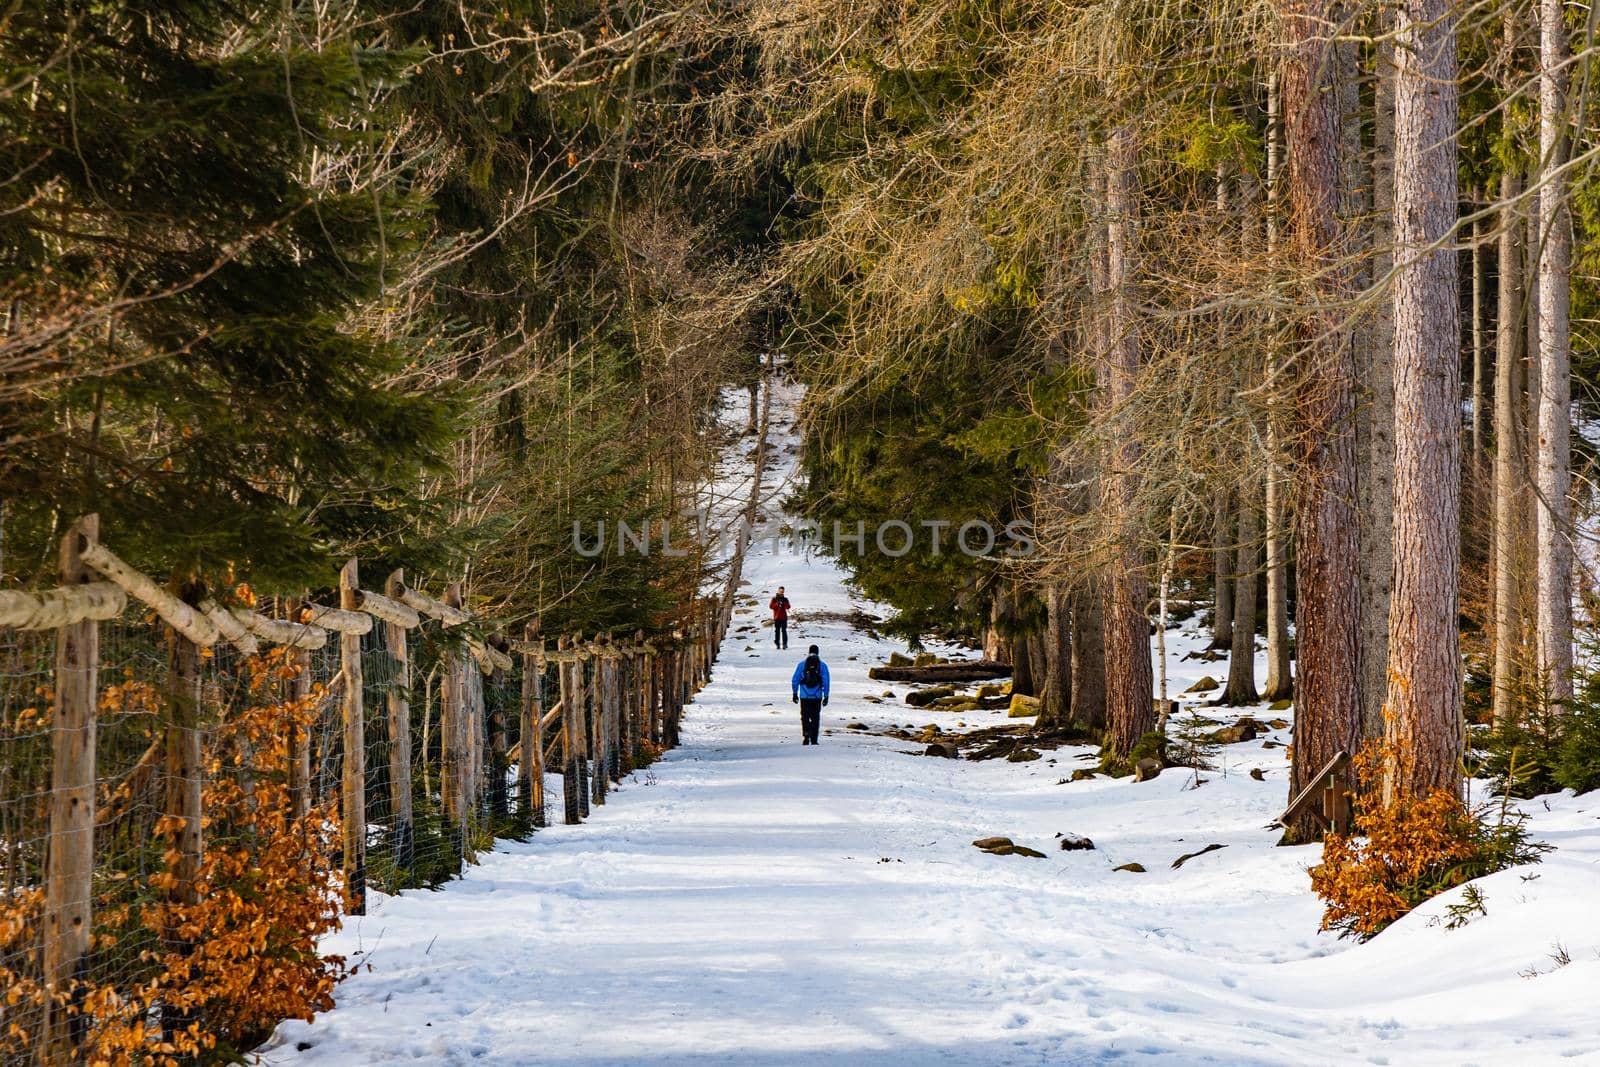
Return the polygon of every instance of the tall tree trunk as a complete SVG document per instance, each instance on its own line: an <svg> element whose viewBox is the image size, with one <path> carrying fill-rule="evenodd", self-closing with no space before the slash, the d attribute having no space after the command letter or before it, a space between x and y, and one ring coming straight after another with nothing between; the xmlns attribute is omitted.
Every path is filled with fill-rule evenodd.
<svg viewBox="0 0 1600 1067"><path fill-rule="evenodd" d="M1470 437L1470 468L1474 474L1474 486L1480 481L1484 454L1485 402L1487 383L1487 357L1484 315L1484 246L1485 226L1482 218L1476 218L1472 225L1471 270L1471 320L1472 376ZM1469 210L1475 215L1481 210L1483 198L1479 187L1473 186Z"/></svg>
<svg viewBox="0 0 1600 1067"><path fill-rule="evenodd" d="M1537 652L1542 685L1553 705L1564 706L1571 696L1572 645L1570 511L1570 268L1572 233L1565 178L1559 171L1566 158L1566 113L1567 65L1570 55L1564 16L1564 0L1540 0L1540 158L1543 172L1539 200L1540 235L1538 275L1539 301L1539 395L1537 484L1540 504L1536 510L1538 567Z"/></svg>
<svg viewBox="0 0 1600 1067"><path fill-rule="evenodd" d="M1300 315L1295 400L1297 422L1298 697L1289 793L1294 796L1337 752L1355 750L1361 731L1359 520L1356 511L1356 459L1353 426L1356 398L1354 354L1342 306L1350 296L1348 278L1341 264L1339 98L1332 84L1338 67L1329 51L1329 33L1339 22L1337 7L1326 0L1284 0L1281 11L1286 38L1282 75L1293 257L1311 275L1310 312ZM1289 840L1310 840L1320 832L1313 816L1287 828Z"/></svg>
<svg viewBox="0 0 1600 1067"><path fill-rule="evenodd" d="M1093 579L1087 588L1076 590L1071 597L1072 645L1071 686L1072 721L1087 731L1102 731L1106 722L1106 695L1103 594L1096 586L1099 582Z"/></svg>
<svg viewBox="0 0 1600 1067"><path fill-rule="evenodd" d="M1108 569L1105 620L1106 706L1110 730L1109 749L1115 757L1126 757L1139 737L1154 725L1153 688L1147 603L1147 579L1132 512L1140 449L1133 434L1122 434L1112 453L1103 502L1112 539L1111 563ZM1135 177L1136 151L1131 130L1121 126L1110 134L1107 157L1107 206L1109 217L1107 248L1107 281L1110 288L1111 336L1104 364L1107 371L1105 388L1109 409L1116 414L1133 393L1139 370L1139 343L1133 309L1133 267L1135 255Z"/></svg>
<svg viewBox="0 0 1600 1067"><path fill-rule="evenodd" d="M1042 664L1036 663L1033 656L1034 647L1027 634L1017 634L1012 642L1012 692L1023 696L1037 696L1042 680Z"/></svg>
<svg viewBox="0 0 1600 1067"><path fill-rule="evenodd" d="M1257 486L1248 485L1239 493L1239 523L1236 565L1237 582L1228 678L1223 702L1230 705L1252 704L1259 699L1255 682L1255 640L1258 590L1259 528Z"/></svg>
<svg viewBox="0 0 1600 1067"><path fill-rule="evenodd" d="M1359 417L1362 428L1359 493L1361 512L1361 695L1363 715L1362 736L1370 740L1383 734L1383 706L1387 684L1388 620L1393 567L1394 447L1394 354L1395 334L1392 303L1380 298L1369 327L1368 344L1363 347L1362 375L1364 400ZM1386 278L1393 266L1394 136L1395 46L1387 31L1393 26L1379 23L1380 41L1376 49L1372 232L1373 275Z"/></svg>
<svg viewBox="0 0 1600 1067"><path fill-rule="evenodd" d="M1013 643L1008 631L1011 619L1013 597L1007 585L996 591L990 603L990 620L985 632L984 645L984 658L1001 663L1010 664L1013 660Z"/></svg>
<svg viewBox="0 0 1600 1067"><path fill-rule="evenodd" d="M1210 649L1223 650L1231 648L1234 607L1233 545L1234 541L1232 526L1233 517L1231 495L1228 489L1222 488L1213 493L1212 562L1213 566L1214 612Z"/></svg>
<svg viewBox="0 0 1600 1067"><path fill-rule="evenodd" d="M1264 696L1270 700L1288 699L1293 694L1288 601L1289 571L1285 480L1281 474L1283 418L1276 403L1267 414L1266 434L1268 467L1266 476L1265 509L1268 669ZM1266 169L1267 191L1267 247L1269 258L1275 258L1279 249L1278 216L1281 143L1280 92L1277 72L1270 76L1268 87L1268 136ZM1276 380L1279 355L1275 344L1268 357L1266 376L1269 381Z"/></svg>
<svg viewBox="0 0 1600 1067"><path fill-rule="evenodd" d="M1423 797L1437 790L1460 791L1463 732L1458 625L1460 530L1460 309L1457 253L1444 246L1457 220L1457 73L1455 21L1450 0L1405 0L1398 32L1395 127L1395 237L1399 268L1395 288L1395 457L1394 583L1390 614L1388 711L1389 768L1384 791L1389 799Z"/></svg>
<svg viewBox="0 0 1600 1067"><path fill-rule="evenodd" d="M1066 590L1059 585L1051 585L1044 590L1047 612L1047 627L1043 637L1045 667L1038 724L1042 727L1064 727L1071 721L1072 665L1072 624L1069 599Z"/></svg>
<svg viewBox="0 0 1600 1067"><path fill-rule="evenodd" d="M1520 578L1521 483L1523 430L1522 371L1522 224L1515 202L1522 185L1513 172L1508 171L1501 176L1499 218L1494 437L1493 624L1492 642L1493 664L1492 709L1495 723L1504 725L1516 720L1523 687L1519 676L1521 663Z"/></svg>

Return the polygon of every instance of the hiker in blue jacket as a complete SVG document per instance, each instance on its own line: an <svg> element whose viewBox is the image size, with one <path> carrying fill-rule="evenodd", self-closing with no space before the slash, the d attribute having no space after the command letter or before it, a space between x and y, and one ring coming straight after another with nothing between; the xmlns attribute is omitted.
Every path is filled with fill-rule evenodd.
<svg viewBox="0 0 1600 1067"><path fill-rule="evenodd" d="M791 680L792 700L800 705L803 736L803 745L817 745L818 741L821 708L828 703L830 688L829 669L820 658L818 646L814 644L809 647L809 655L796 666Z"/></svg>

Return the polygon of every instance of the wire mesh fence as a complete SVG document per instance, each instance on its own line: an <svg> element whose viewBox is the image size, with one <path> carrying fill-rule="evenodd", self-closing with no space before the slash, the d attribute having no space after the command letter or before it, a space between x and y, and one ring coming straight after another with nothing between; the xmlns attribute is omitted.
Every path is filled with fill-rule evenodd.
<svg viewBox="0 0 1600 1067"><path fill-rule="evenodd" d="M0 629L0 1033L0 1064L223 1060L247 1054L281 1020L327 1008L345 962L319 952L318 940L373 892L391 893L445 882L499 837L526 836L562 809L568 821L580 821L620 778L674 741L682 705L707 674L721 626L709 607L685 632L652 643L609 640L513 643L462 622L463 612L371 622L351 611L325 617L347 629L303 642L313 629L244 618L288 644L190 640L178 609L130 602L120 615L53 629ZM75 709L73 693L92 693L90 706ZM73 842L89 846L73 867ZM303 610L283 603L279 617Z"/></svg>

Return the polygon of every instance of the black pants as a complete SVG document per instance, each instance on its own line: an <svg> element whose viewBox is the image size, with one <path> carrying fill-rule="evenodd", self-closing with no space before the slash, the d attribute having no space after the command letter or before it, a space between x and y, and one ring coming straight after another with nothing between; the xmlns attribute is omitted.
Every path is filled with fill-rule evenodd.
<svg viewBox="0 0 1600 1067"><path fill-rule="evenodd" d="M787 623L787 619L774 619L773 627L774 635L775 647L786 650L788 637Z"/></svg>
<svg viewBox="0 0 1600 1067"><path fill-rule="evenodd" d="M817 744L822 702L820 698L801 698L800 702L803 737L803 744Z"/></svg>

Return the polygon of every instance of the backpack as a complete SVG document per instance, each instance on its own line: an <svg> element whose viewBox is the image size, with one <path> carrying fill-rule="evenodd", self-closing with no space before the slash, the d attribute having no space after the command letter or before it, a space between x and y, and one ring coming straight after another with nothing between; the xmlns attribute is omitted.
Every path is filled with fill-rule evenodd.
<svg viewBox="0 0 1600 1067"><path fill-rule="evenodd" d="M805 659L801 677L801 685L808 690L816 690L822 688L823 680L820 658L812 654Z"/></svg>

